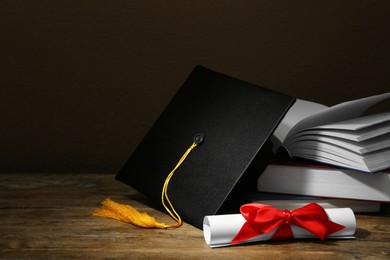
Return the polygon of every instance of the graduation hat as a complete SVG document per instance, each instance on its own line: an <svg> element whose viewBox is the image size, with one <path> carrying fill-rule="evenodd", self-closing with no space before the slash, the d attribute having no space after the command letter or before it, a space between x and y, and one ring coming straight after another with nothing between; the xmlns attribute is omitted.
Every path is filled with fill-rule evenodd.
<svg viewBox="0 0 390 260"><path fill-rule="evenodd" d="M127 184L155 201L161 203L162 191L166 187L167 176L175 166L180 165L170 177L169 186L166 192L174 209L183 220L199 228L202 227L204 216L238 211L241 204L248 202L247 195L256 188L257 179L267 164L271 149L269 138L285 114L294 102L295 98L259 86L236 79L197 65L179 90L151 128L115 178ZM178 162L185 151L189 152L192 150L191 154L187 154L185 160ZM192 143L198 146L188 149Z"/></svg>

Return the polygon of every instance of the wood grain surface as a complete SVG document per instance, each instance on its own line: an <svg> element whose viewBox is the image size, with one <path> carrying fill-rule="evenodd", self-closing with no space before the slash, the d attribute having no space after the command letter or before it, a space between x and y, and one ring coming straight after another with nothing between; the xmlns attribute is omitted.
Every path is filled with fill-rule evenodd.
<svg viewBox="0 0 390 260"><path fill-rule="evenodd" d="M266 259L390 259L390 217L387 213L364 215L357 215L357 229L354 240L331 240L321 241L316 239L287 241L272 241L232 247L212 249L205 244L202 231L187 224L178 229L173 230L141 229L119 221L91 216L91 212L107 197L123 203L128 203L139 209L156 217L160 221L169 223L173 221L165 214L155 209L154 205L145 197L122 183L115 181L113 174L48 174L0 173L0 258L9 259L22 258L37 259L35 258L54 259L80 258L84 259L109 258L142 259L148 258L169 259L208 259L245 259L249 258Z"/></svg>

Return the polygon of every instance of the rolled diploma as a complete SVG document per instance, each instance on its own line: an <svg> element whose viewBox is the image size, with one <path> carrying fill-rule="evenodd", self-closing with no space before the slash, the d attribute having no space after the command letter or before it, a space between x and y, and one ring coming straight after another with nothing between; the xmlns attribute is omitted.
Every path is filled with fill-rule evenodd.
<svg viewBox="0 0 390 260"><path fill-rule="evenodd" d="M206 244L211 247L219 247L232 245L230 243L240 230L243 225L246 221L244 217L240 214L228 214L226 215L221 215L205 216L203 223L203 231ZM353 237L356 227L356 220L353 211L349 208L331 208L325 210L330 220L341 225L345 226L345 228L328 236L327 238L337 238L342 239L355 238ZM315 236L307 230L291 224L291 228L295 238L314 238ZM244 242L245 243L270 240L276 229L269 233L260 235Z"/></svg>

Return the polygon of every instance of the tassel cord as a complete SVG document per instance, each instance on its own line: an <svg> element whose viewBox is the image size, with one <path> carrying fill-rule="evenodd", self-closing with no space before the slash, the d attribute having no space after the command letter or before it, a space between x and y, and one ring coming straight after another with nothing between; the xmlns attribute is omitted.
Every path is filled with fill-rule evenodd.
<svg viewBox="0 0 390 260"><path fill-rule="evenodd" d="M172 177L176 171L195 147L198 145L194 142L186 151L178 162L174 169L170 172L165 181L163 187L161 196L161 200L163 205L165 209L169 214L177 223L172 225L166 225L165 228L176 228L181 227L183 223L181 218L174 208L169 198L168 193L168 186L170 181ZM166 205L168 204L169 206Z"/></svg>
<svg viewBox="0 0 390 260"><path fill-rule="evenodd" d="M187 150L180 159L175 167L168 175L164 183L161 195L161 200L163 205L165 209L169 214L177 223L175 224L168 225L164 223L157 222L155 218L151 216L146 213L141 213L136 209L129 205L117 203L108 198L102 202L102 207L94 211L93 214L95 216L105 217L114 219L133 224L133 225L144 228L158 228L162 229L175 228L182 226L183 222L180 216L176 211L173 206L169 198L168 193L168 186L171 179L174 174L190 153L203 139L200 137L202 139L197 139Z"/></svg>

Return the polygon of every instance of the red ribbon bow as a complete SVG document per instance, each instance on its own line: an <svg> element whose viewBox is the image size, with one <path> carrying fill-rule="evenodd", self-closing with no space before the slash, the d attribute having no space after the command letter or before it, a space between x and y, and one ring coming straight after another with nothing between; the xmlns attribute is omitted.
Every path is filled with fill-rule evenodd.
<svg viewBox="0 0 390 260"><path fill-rule="evenodd" d="M268 233L277 228L276 232L272 235L271 239L288 239L294 237L290 225L295 225L307 230L322 240L329 235L345 228L345 227L334 222L330 221L324 209L319 205L315 203L311 203L307 205L292 211L288 210L279 210L268 205L251 203L241 206L240 211L246 221L236 236L231 242L231 244L236 244L257 236Z"/></svg>

